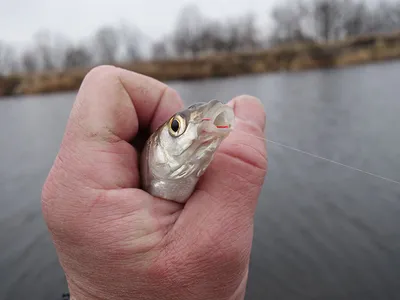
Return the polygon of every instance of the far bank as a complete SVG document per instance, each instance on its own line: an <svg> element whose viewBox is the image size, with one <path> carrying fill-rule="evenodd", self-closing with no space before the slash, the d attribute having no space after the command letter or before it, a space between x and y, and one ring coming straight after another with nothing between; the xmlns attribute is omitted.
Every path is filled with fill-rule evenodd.
<svg viewBox="0 0 400 300"><path fill-rule="evenodd" d="M188 80L242 75L246 74L265 73L281 71L297 71L326 68L337 68L396 59L400 59L400 32L387 35L373 35L360 37L329 43L319 43L311 42L299 44L290 44L261 51L244 53L226 53L191 59L133 62L135 63L119 65L124 68L153 77L162 81L177 80ZM60 72L50 72L30 74L21 74L4 77L0 77L0 96L23 94L36 94L52 92L77 90L89 69L73 69Z"/></svg>

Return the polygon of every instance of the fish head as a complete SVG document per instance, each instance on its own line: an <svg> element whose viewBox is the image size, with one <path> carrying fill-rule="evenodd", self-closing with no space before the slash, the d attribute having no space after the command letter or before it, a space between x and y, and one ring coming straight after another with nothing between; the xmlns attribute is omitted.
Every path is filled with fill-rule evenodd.
<svg viewBox="0 0 400 300"><path fill-rule="evenodd" d="M210 163L217 148L233 129L234 123L234 115L233 108L217 100L211 100L210 102L204 103L205 102L197 103L175 114L159 129L156 149L153 153L154 166L153 173L166 179L173 179L184 178L194 174L198 177L202 175Z"/></svg>

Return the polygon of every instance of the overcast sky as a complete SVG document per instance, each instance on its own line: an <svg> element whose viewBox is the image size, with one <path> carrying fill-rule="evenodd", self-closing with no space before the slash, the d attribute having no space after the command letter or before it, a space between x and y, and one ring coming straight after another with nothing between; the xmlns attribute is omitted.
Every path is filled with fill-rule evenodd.
<svg viewBox="0 0 400 300"><path fill-rule="evenodd" d="M89 36L99 27L107 24L112 25L124 21L134 24L152 38L157 38L172 30L180 9L187 3L191 3L193 1L176 0L83 0L0 0L0 39L17 44L29 42L33 34L40 29L50 29L51 31L63 33L72 39L81 39ZM263 18L268 18L269 11L276 0L203 0L195 2L206 16L217 18L233 17L250 11Z"/></svg>

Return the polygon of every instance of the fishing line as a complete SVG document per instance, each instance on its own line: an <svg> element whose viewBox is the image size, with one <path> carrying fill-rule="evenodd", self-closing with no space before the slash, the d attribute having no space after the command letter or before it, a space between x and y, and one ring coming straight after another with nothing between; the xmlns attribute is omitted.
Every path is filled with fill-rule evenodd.
<svg viewBox="0 0 400 300"><path fill-rule="evenodd" d="M290 150L310 156L314 158L326 161L358 172L386 181L392 183L396 183L394 184L400 185L400 182L389 178L360 169L341 163L321 156L292 147L272 140L265 138L260 137L243 131L244 130L239 130L242 132L247 135L249 135L255 137L255 138L263 140L281 147Z"/></svg>
<svg viewBox="0 0 400 300"><path fill-rule="evenodd" d="M389 178L385 177L369 172L350 166L333 160L316 155L312 153L301 150L284 144L267 139L264 139L268 142L287 149L300 153L316 158L322 160L353 170L382 180L400 185L400 182Z"/></svg>
<svg viewBox="0 0 400 300"><path fill-rule="evenodd" d="M382 180L400 185L400 182L383 176L366 171L335 161L315 154L298 149L269 139L260 137L243 131L244 130L239 130L242 132L247 135L249 135L255 137L255 138L263 140L281 147L290 150L310 156L314 158L326 161L346 168L365 174Z"/></svg>

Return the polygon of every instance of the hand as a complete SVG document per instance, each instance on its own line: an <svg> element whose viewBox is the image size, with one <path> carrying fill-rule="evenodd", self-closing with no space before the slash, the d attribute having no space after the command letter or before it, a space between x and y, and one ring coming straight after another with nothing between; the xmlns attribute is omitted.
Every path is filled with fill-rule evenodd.
<svg viewBox="0 0 400 300"><path fill-rule="evenodd" d="M129 142L137 136L139 132L147 128L152 132L173 114L184 107L179 95L166 85L151 78L129 71L109 66L95 67L85 78L79 91L70 116L60 150L43 188L42 203L44 217L52 236L62 267L65 272L72 299L192 299L243 299L246 286L253 231L253 217L267 167L266 150L264 138L265 114L261 103L251 96L242 96L231 100L236 116L236 128L222 144L191 198L184 205L153 197L139 188L138 152Z"/></svg>

